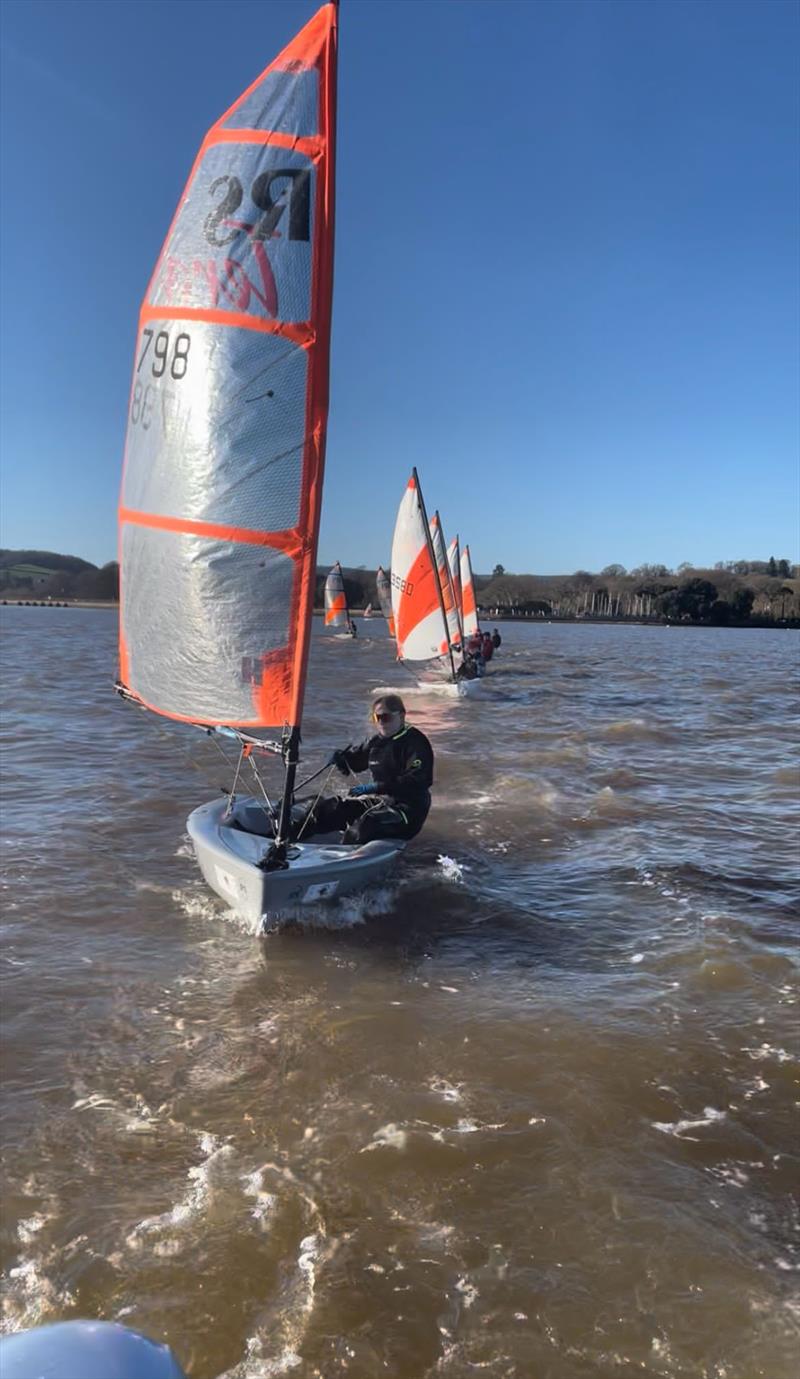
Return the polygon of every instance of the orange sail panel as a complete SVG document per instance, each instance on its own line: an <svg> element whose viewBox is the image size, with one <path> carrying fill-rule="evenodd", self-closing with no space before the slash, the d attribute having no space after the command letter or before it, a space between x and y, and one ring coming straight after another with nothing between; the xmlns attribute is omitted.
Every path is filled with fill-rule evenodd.
<svg viewBox="0 0 800 1379"><path fill-rule="evenodd" d="M141 307L130 401L120 512L121 597L120 650L122 680L146 705L172 718L249 727L300 723L313 604L327 419L333 255L336 5L328 2L210 130L195 160Z"/></svg>
<svg viewBox="0 0 800 1379"><path fill-rule="evenodd" d="M337 561L327 576L325 586L325 626L342 627L350 627L350 619L341 565Z"/></svg>

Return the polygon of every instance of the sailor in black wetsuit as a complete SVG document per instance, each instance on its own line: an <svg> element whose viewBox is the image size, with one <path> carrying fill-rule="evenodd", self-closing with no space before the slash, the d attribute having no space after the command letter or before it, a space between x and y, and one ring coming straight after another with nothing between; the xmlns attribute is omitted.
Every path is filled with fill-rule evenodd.
<svg viewBox="0 0 800 1379"><path fill-rule="evenodd" d="M320 801L314 808L314 818L307 832L320 833L344 830L343 842L363 843L380 838L412 838L420 831L429 811L434 759L432 746L423 733L405 723L405 706L399 696L390 694L374 700L371 712L377 733L360 745L335 752L331 761L345 776L370 769L374 783L353 786L345 799L331 797Z"/></svg>

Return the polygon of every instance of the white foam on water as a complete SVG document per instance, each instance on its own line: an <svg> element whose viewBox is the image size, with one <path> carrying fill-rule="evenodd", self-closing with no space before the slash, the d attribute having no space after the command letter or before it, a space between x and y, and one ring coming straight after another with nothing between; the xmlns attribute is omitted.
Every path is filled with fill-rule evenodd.
<svg viewBox="0 0 800 1379"><path fill-rule="evenodd" d="M756 1048L748 1047L744 1047L740 1050L748 1055L753 1061L761 1061L769 1059L773 1059L779 1063L784 1063L793 1061L792 1055L782 1048L773 1046L765 1042Z"/></svg>
<svg viewBox="0 0 800 1379"><path fill-rule="evenodd" d="M361 1148L359 1152L364 1153L385 1147L401 1152L406 1149L408 1138L407 1131L395 1123L388 1123L374 1132L371 1142Z"/></svg>
<svg viewBox="0 0 800 1379"><path fill-rule="evenodd" d="M264 1188L264 1178L263 1169L258 1169L249 1174L242 1175L241 1180L244 1194L255 1199L255 1204L251 1210L251 1216L264 1229L267 1218L272 1215L278 1199L274 1194L267 1192Z"/></svg>
<svg viewBox="0 0 800 1379"><path fill-rule="evenodd" d="M232 909L223 908L220 902L211 896L210 892L194 888L169 889L169 893L173 901L185 916L190 919L199 919L206 922L213 922L221 919L249 933L255 932L253 923Z"/></svg>
<svg viewBox="0 0 800 1379"><path fill-rule="evenodd" d="M139 1250L148 1242L154 1241L153 1251L156 1255L169 1256L178 1253L182 1247L181 1233L206 1211L211 1197L214 1172L220 1162L234 1154L232 1145L221 1143L218 1137L208 1132L200 1132L198 1137L201 1151L206 1156L202 1162L188 1169L189 1188L174 1206L161 1214L143 1219L127 1235L125 1243L130 1250Z"/></svg>
<svg viewBox="0 0 800 1379"><path fill-rule="evenodd" d="M36 1235L40 1232L47 1222L48 1218L40 1213L35 1213L30 1217L19 1221L17 1225L17 1234L19 1239L22 1244L29 1244Z"/></svg>
<svg viewBox="0 0 800 1379"><path fill-rule="evenodd" d="M759 1075L748 1083L745 1084L744 1095L745 1099L750 1099L764 1091L769 1089L770 1085L764 1078Z"/></svg>
<svg viewBox="0 0 800 1379"><path fill-rule="evenodd" d="M464 873L472 869L467 864L459 863L456 859L444 854L437 855L437 864L443 878L447 881L456 884L464 884Z"/></svg>
<svg viewBox="0 0 800 1379"><path fill-rule="evenodd" d="M246 1356L243 1360L219 1376L219 1379L282 1379L287 1373L300 1367L303 1363L300 1351L315 1303L317 1269L321 1258L324 1241L324 1230L320 1229L302 1238L299 1244L295 1275L290 1287L289 1300L280 1317L263 1331L258 1331L246 1340Z"/></svg>
<svg viewBox="0 0 800 1379"><path fill-rule="evenodd" d="M673 1122L650 1122L653 1127L661 1132L678 1138L697 1139L696 1137L686 1135L686 1131L706 1126L726 1119L728 1113L723 1110L718 1110L712 1107L705 1107L703 1117L695 1119L686 1119Z"/></svg>
<svg viewBox="0 0 800 1379"><path fill-rule="evenodd" d="M465 1308L471 1307L479 1295L478 1290L465 1276L458 1279L455 1285L455 1290L461 1294L463 1298Z"/></svg>
<svg viewBox="0 0 800 1379"><path fill-rule="evenodd" d="M0 1319L0 1333L9 1334L32 1327L75 1305L75 1298L68 1289L58 1290L53 1283L42 1271L42 1265L32 1259L23 1259L18 1265L9 1269L3 1279L2 1319Z"/></svg>
<svg viewBox="0 0 800 1379"><path fill-rule="evenodd" d="M462 1088L463 1084L453 1085L443 1078L435 1076L428 1080L427 1087L446 1102L455 1103L463 1100Z"/></svg>

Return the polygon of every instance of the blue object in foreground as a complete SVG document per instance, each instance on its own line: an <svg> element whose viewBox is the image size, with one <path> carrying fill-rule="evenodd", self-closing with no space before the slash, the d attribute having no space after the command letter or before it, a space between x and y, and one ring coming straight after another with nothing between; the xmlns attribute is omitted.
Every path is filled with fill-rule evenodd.
<svg viewBox="0 0 800 1379"><path fill-rule="evenodd" d="M0 1338L0 1374L3 1379L187 1379L169 1348L117 1323L100 1321L69 1321L45 1326Z"/></svg>

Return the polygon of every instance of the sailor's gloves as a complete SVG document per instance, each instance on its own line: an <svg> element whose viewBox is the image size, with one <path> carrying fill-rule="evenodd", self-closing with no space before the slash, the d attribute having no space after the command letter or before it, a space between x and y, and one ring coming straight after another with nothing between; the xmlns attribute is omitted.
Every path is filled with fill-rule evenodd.
<svg viewBox="0 0 800 1379"><path fill-rule="evenodd" d="M371 795L376 793L376 788L374 784L359 784L351 788L348 793L350 797L359 797L367 795Z"/></svg>
<svg viewBox="0 0 800 1379"><path fill-rule="evenodd" d="M346 750L337 750L333 752L327 764L334 767L344 776L351 774L347 759L347 754Z"/></svg>

